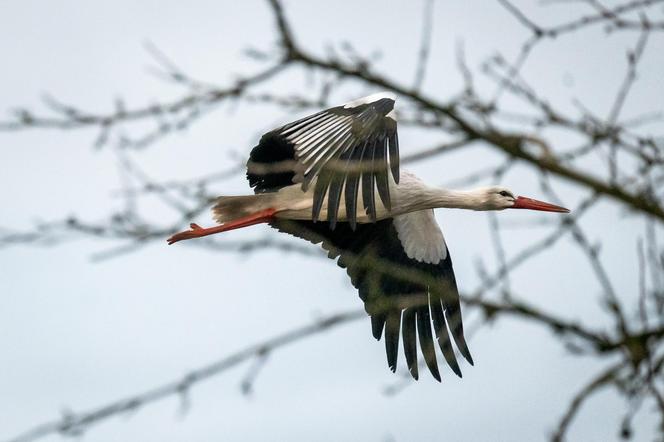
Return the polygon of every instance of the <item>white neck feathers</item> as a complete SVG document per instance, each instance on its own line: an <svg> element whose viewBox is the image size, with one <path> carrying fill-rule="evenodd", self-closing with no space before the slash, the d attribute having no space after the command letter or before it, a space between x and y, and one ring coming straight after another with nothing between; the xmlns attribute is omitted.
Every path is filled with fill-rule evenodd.
<svg viewBox="0 0 664 442"><path fill-rule="evenodd" d="M402 172L400 182L395 196L397 201L397 206L406 212L410 212L416 210L421 210L439 208L456 208L474 210L487 210L486 190L481 188L472 190L458 190L446 189L428 186L412 174Z"/></svg>
<svg viewBox="0 0 664 442"><path fill-rule="evenodd" d="M486 202L484 189L472 190L457 190L437 188L431 188L425 193L424 197L432 204L434 208L456 208L474 210L486 210Z"/></svg>
<svg viewBox="0 0 664 442"><path fill-rule="evenodd" d="M416 176L408 172L402 171L400 178L400 184L396 186L394 195L396 202L393 206L393 212L411 212L417 210L422 210L440 208L455 208L471 210L490 210L495 209L490 201L488 188L478 188L470 190L459 190L447 189L429 186L423 182Z"/></svg>

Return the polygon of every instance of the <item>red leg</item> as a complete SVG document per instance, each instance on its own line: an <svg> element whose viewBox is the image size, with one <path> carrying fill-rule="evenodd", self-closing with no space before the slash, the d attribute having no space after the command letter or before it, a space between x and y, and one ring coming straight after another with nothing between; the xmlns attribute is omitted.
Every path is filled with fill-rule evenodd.
<svg viewBox="0 0 664 442"><path fill-rule="evenodd" d="M251 215L228 222L218 226L207 228L203 228L194 223L190 224L190 230L180 232L174 235L167 240L169 245L179 241L184 240L201 237L213 234L227 231L271 221L277 209L269 208Z"/></svg>

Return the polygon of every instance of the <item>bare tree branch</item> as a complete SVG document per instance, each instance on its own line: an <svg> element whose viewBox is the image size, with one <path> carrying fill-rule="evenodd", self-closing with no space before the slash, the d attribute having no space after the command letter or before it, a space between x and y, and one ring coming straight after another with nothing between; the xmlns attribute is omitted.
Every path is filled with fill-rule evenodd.
<svg viewBox="0 0 664 442"><path fill-rule="evenodd" d="M246 348L222 358L217 361L188 373L179 379L135 395L124 398L85 412L68 414L60 419L38 425L31 429L15 437L8 439L8 442L27 442L37 440L50 435L72 436L81 434L92 426L109 418L131 412L151 403L173 396L186 395L193 387L242 363L257 357L263 357L275 350L289 345L308 337L321 333L330 328L366 317L364 311L350 311L330 315L314 321L308 325L300 327Z"/></svg>
<svg viewBox="0 0 664 442"><path fill-rule="evenodd" d="M664 135L653 129L664 117L662 110L638 109L628 118L621 116L643 70L638 65L664 31L664 23L654 11L664 0L632 0L606 6L598 0L569 3L591 9L551 26L542 19L535 20L512 0L499 0L503 8L528 34L513 51L514 59L497 54L484 62L481 72L495 84L495 93L482 95L460 45L455 58L464 83L459 93L440 98L427 91L424 83L434 29L434 0L423 0L423 22L414 80L391 77L377 69L374 56L363 56L349 41L329 48L322 56L302 46L279 0L267 0L275 24L276 50L249 49L246 54L266 66L256 73L244 75L224 87L196 79L152 44L147 47L157 65L156 76L184 89L180 99L130 108L119 98L108 113L90 112L52 97L44 97L45 114L19 107L8 121L0 122L0 131L97 128L97 146L115 141L122 185L115 195L123 205L101 220L88 220L73 213L53 222L37 223L31 230L0 229L0 248L19 245L53 245L79 238L104 239L112 245L92 257L98 261L133 252L155 240L161 241L207 209L215 197L214 186L225 180L243 175L244 157L227 170L187 180L159 180L135 161L126 147L145 147L197 121L200 115L228 103L274 106L286 112L310 110L327 106L345 84L390 90L400 95L400 126L434 132L437 142L402 158L403 163L440 160L443 155L481 145L500 155L496 164L474 168L452 183L460 186L498 179L522 165L539 178L542 190L558 202L556 177L575 185L579 203L570 215L553 220L538 218L517 225L543 232L541 238L521 250L512 250L505 239L515 224L490 214L488 227L497 260L491 269L481 262L481 283L461 297L466 311L476 311L477 327L509 317L548 329L571 355L586 355L606 364L573 396L550 439L562 441L582 407L596 392L609 387L624 399L625 411L619 429L629 435L634 417L651 402L664 427L664 403L661 380L664 369L664 254L656 236L664 223ZM584 32L599 25L608 33L620 32L635 40L627 55L626 72L614 89L616 95L603 113L575 98L574 111L564 110L525 77L534 54L545 40L552 44L561 37L583 39ZM243 362L251 362L240 386L246 395L252 392L258 375L279 348L364 316L361 310L332 315L240 351L167 384L87 412L67 414L60 419L33 428L11 441L30 441L50 434L75 435L104 420L123 414L166 397L179 396L184 410L189 404L188 393L192 386ZM576 319L574 310L562 315L525 300L528 294L516 293L509 276L537 257L565 244L567 238L586 262L601 292L600 304L608 308L594 327ZM615 203L646 226L636 245L638 268L633 297L612 281L600 245L611 238L596 238L584 219L606 200ZM267 236L241 241L200 241L190 245L228 253L249 253L269 249L311 256L325 256L317 248ZM368 260L364 265L412 282L436 284L429 276L378 260ZM279 76L290 72L305 73L312 82L309 91L288 92L274 86ZM174 215L169 221L142 218L140 209L145 197L154 197ZM137 122L151 122L153 128L136 136L124 133L124 126ZM575 140L569 144L561 141L560 132ZM397 383L395 391L408 384ZM510 102L521 103L515 110Z"/></svg>

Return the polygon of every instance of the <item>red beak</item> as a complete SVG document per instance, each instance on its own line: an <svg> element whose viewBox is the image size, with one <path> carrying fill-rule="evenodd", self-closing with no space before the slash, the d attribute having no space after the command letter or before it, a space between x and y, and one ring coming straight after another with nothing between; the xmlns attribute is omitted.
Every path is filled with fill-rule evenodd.
<svg viewBox="0 0 664 442"><path fill-rule="evenodd" d="M517 209L526 209L542 211L564 213L568 213L571 211L569 209L559 206L541 201L521 196L518 196L515 201L513 206L510 208Z"/></svg>

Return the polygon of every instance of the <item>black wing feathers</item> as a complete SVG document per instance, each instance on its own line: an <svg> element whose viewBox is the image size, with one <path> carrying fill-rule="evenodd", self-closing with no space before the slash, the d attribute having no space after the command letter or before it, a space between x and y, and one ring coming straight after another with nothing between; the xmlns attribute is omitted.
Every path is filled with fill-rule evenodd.
<svg viewBox="0 0 664 442"><path fill-rule="evenodd" d="M268 133L252 151L248 165L248 178L257 193L274 191L294 183L302 183L302 189L306 192L315 179L312 213L312 221L318 221L326 196L328 200L328 220L332 228L336 224L341 196L345 197L346 212L352 229L356 227L356 214L359 184L361 184L365 211L372 220L376 220L376 203L374 193L378 192L380 199L387 210L391 210L389 183L390 172L395 182L399 183L399 158L397 125L392 113L395 101L386 94L379 94L373 97L343 106L334 107L296 121ZM281 167L271 171L271 163L280 163ZM258 164L264 168L250 167Z"/></svg>
<svg viewBox="0 0 664 442"><path fill-rule="evenodd" d="M434 377L440 380L435 351L432 326L445 359L454 372L461 376L447 328L448 326L461 353L472 363L463 335L457 290L450 255L436 264L428 264L411 259L405 253L391 219L387 219L371 224L358 224L354 232L348 223L338 223L335 230L324 224L307 221L275 220L270 224L281 231L303 238L316 244L322 242L330 258L338 258L338 265L345 268L365 305L365 309L371 317L372 333L377 340L384 333L388 365L394 372L397 363L400 333L403 340L403 348L409 370L414 379L418 377L417 360L417 339L426 364ZM431 280L424 282L408 280L384 268L386 264L410 269L432 278L439 283L431 285Z"/></svg>
<svg viewBox="0 0 664 442"><path fill-rule="evenodd" d="M400 163L399 156L399 145L397 133L396 121L386 121L388 137L389 141L389 155L391 171L393 176L398 181L396 177L400 176L399 175L399 167Z"/></svg>
<svg viewBox="0 0 664 442"><path fill-rule="evenodd" d="M346 178L345 195L346 209L348 214L356 214L358 192L360 183L361 173L359 172L350 170L347 174ZM362 160L363 155L369 141L365 141L360 149L354 149L350 154L349 160L351 164L355 163L356 164ZM355 230L356 226L356 216L349 216L350 229Z"/></svg>
<svg viewBox="0 0 664 442"><path fill-rule="evenodd" d="M250 185L256 193L272 192L286 186L292 185L295 172L295 165L294 156L295 154L294 145L286 139L273 132L269 132L262 137L258 145L252 149L247 165L247 176Z"/></svg>
<svg viewBox="0 0 664 442"><path fill-rule="evenodd" d="M389 190L389 177L388 173L389 169L388 164L387 137L381 136L377 141L374 150L374 154L373 163L377 166L374 174L379 195L388 210L391 210L391 206Z"/></svg>
<svg viewBox="0 0 664 442"><path fill-rule="evenodd" d="M396 310L392 310L387 313L387 318L385 324L385 342L388 365L393 372L396 371L398 351L401 319L401 312Z"/></svg>
<svg viewBox="0 0 664 442"><path fill-rule="evenodd" d="M362 171L362 193L364 208L371 220L375 222L376 218L375 196L374 189L375 175L369 170ZM373 163L373 158L374 150L367 149L364 151L363 164Z"/></svg>
<svg viewBox="0 0 664 442"><path fill-rule="evenodd" d="M436 380L441 381L441 378L438 369L431 329L431 323L428 306L426 306L417 310L417 326L421 349L427 366Z"/></svg>
<svg viewBox="0 0 664 442"><path fill-rule="evenodd" d="M418 379L418 363L416 337L416 309L408 307L404 310L402 318L403 342L404 352L408 368L414 379Z"/></svg>
<svg viewBox="0 0 664 442"><path fill-rule="evenodd" d="M447 363L457 376L462 377L462 374L458 365L450 339L445 320L443 309L440 301L431 303L431 312L435 333L442 353ZM431 297L436 296L432 294Z"/></svg>

